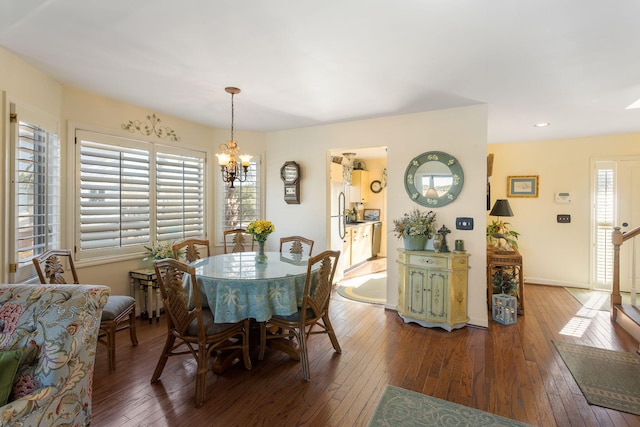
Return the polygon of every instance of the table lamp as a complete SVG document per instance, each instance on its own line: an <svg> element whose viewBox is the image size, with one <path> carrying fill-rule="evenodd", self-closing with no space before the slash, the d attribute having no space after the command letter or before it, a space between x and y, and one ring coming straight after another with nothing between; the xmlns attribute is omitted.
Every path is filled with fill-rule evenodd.
<svg viewBox="0 0 640 427"><path fill-rule="evenodd" d="M498 217L497 224L497 228L498 232L491 233L491 237L496 238L495 249L497 251L509 253L514 252L512 247L507 240L505 234L505 225L499 217L512 217L514 214L507 199L497 199L489 215ZM503 238L505 242L501 242Z"/></svg>

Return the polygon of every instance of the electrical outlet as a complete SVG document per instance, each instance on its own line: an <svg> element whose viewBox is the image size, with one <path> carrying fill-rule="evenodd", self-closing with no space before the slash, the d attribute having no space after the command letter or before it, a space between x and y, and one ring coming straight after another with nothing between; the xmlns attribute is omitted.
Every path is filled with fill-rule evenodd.
<svg viewBox="0 0 640 427"><path fill-rule="evenodd" d="M473 230L474 225L474 221L473 218L463 217L459 217L457 218L456 219L456 229L463 230Z"/></svg>
<svg viewBox="0 0 640 427"><path fill-rule="evenodd" d="M558 214L557 217L557 223L570 223L571 221L571 215L567 214Z"/></svg>

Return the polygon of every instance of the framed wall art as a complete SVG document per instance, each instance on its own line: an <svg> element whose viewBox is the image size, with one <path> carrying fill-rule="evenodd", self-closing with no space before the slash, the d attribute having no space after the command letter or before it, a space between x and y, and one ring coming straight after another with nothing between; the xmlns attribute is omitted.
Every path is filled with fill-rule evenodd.
<svg viewBox="0 0 640 427"><path fill-rule="evenodd" d="M538 197L539 176L507 176L507 197Z"/></svg>
<svg viewBox="0 0 640 427"><path fill-rule="evenodd" d="M380 214L381 210L379 209L364 209L364 215L363 213L364 220L368 220L379 221L380 219Z"/></svg>

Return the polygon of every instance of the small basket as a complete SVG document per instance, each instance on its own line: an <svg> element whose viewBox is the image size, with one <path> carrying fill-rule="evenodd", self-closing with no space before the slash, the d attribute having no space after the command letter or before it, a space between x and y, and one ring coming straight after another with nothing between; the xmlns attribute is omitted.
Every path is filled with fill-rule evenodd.
<svg viewBox="0 0 640 427"><path fill-rule="evenodd" d="M492 316L493 320L504 325L517 324L517 298L506 294L494 294L492 297Z"/></svg>

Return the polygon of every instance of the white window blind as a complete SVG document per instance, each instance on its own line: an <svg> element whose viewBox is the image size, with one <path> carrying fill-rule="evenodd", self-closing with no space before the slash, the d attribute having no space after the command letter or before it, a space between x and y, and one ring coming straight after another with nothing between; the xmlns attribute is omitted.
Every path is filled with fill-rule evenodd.
<svg viewBox="0 0 640 427"><path fill-rule="evenodd" d="M88 253L92 251L107 250L144 244L148 244L150 232L150 154L148 150L121 146L109 145L83 138L79 142L80 146L79 213L80 228L79 253Z"/></svg>
<svg viewBox="0 0 640 427"><path fill-rule="evenodd" d="M191 237L206 238L205 185L205 173L206 155L202 152L97 133L78 129L76 133L77 147L77 168L79 176L76 192L79 222L76 227L76 258L82 260L145 253L145 246L150 246L158 241L176 241Z"/></svg>
<svg viewBox="0 0 640 427"><path fill-rule="evenodd" d="M594 260L594 279L595 285L600 288L610 288L613 280L613 247L611 238L615 219L615 204L614 170L611 162L597 162L595 174L595 198L594 215L595 219Z"/></svg>
<svg viewBox="0 0 640 427"><path fill-rule="evenodd" d="M60 145L56 132L29 121L39 121L36 114L32 118L28 110L20 110L18 115L16 104L10 104L10 110L12 114L10 134L13 152L12 161L13 180L12 207L15 213L12 217L11 259L12 269L12 281L21 282L35 275L32 265L31 259L49 249L59 248L61 237L61 184ZM44 120L45 126L50 126L55 130L55 124Z"/></svg>
<svg viewBox="0 0 640 427"><path fill-rule="evenodd" d="M204 171L205 159L203 155L185 155L159 151L156 155L156 229L158 241L174 240L176 241L188 238L203 237L205 233L204 214Z"/></svg>
<svg viewBox="0 0 640 427"><path fill-rule="evenodd" d="M246 181L242 182L236 181L233 188L223 182L219 172L217 177L219 192L222 196L218 203L219 209L219 214L217 218L218 234L220 242L222 241L222 231L237 228L246 228L250 222L259 219L261 214L260 198L260 163L258 158L250 163Z"/></svg>

